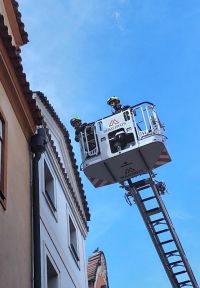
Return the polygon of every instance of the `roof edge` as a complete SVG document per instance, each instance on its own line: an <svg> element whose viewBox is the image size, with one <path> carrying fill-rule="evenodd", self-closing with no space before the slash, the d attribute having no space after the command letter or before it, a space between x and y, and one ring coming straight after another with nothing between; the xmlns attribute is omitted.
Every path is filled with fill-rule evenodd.
<svg viewBox="0 0 200 288"><path fill-rule="evenodd" d="M29 42L28 35L28 34L25 30L25 26L22 20L22 16L20 12L19 11L19 5L17 1L15 0L11 0L11 1L15 15L16 16L16 20L18 24L19 30L23 43L23 44L27 44Z"/></svg>
<svg viewBox="0 0 200 288"><path fill-rule="evenodd" d="M47 98L42 92L38 91L34 91L48 111L60 129L65 139L65 141L69 154L71 160L72 166L77 184L80 191L81 200L83 205L87 221L90 221L90 214L87 200L86 199L85 193L81 179L76 162L75 156L73 150L73 146L72 148L71 142L68 131L58 116L53 107L49 102Z"/></svg>
<svg viewBox="0 0 200 288"><path fill-rule="evenodd" d="M12 68L16 77L28 107L30 111L32 117L36 126L42 124L42 117L40 111L37 106L36 103L35 99L33 99L33 93L30 88L30 85L26 78L26 74L23 72L22 59L18 52L18 49L14 46L12 44L12 39L10 35L8 33L8 29L6 25L4 23L4 19L3 15L0 14L0 37L1 39L9 60L12 66Z"/></svg>

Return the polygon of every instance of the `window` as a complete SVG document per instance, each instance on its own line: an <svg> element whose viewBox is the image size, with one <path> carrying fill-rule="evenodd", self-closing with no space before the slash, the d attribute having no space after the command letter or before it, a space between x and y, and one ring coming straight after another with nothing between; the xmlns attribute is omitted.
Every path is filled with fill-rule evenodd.
<svg viewBox="0 0 200 288"><path fill-rule="evenodd" d="M125 121L127 121L131 119L129 111L127 111L123 112L123 113Z"/></svg>
<svg viewBox="0 0 200 288"><path fill-rule="evenodd" d="M48 256L47 257L47 288L58 288L58 274L50 260Z"/></svg>
<svg viewBox="0 0 200 288"><path fill-rule="evenodd" d="M56 211L56 204L54 188L54 179L50 170L45 160L44 162L44 176L45 194L50 205L54 212Z"/></svg>
<svg viewBox="0 0 200 288"><path fill-rule="evenodd" d="M77 243L77 234L76 229L72 221L71 217L69 217L69 225L70 241L70 249L72 253L73 256L78 263L79 260L78 254Z"/></svg>
<svg viewBox="0 0 200 288"><path fill-rule="evenodd" d="M6 202L5 183L5 122L3 117L1 113L0 114L0 201L3 207L5 208Z"/></svg>

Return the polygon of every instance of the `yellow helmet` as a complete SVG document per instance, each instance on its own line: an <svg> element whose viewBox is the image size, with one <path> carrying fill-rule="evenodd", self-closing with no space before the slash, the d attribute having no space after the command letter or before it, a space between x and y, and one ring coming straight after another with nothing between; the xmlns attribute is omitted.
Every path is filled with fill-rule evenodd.
<svg viewBox="0 0 200 288"><path fill-rule="evenodd" d="M81 119L79 117L75 117L70 120L70 124L74 127L76 123L80 123L81 125Z"/></svg>
<svg viewBox="0 0 200 288"><path fill-rule="evenodd" d="M107 104L110 105L111 105L112 101L113 102L117 104L121 102L120 101L118 97L117 96L113 96L111 97L107 100Z"/></svg>

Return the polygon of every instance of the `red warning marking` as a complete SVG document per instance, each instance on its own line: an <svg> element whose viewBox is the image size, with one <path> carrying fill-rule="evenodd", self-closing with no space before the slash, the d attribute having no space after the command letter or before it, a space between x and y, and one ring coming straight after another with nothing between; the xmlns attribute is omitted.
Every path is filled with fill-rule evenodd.
<svg viewBox="0 0 200 288"><path fill-rule="evenodd" d="M115 118L113 121L112 119L109 125L109 127L116 125L119 123Z"/></svg>
<svg viewBox="0 0 200 288"><path fill-rule="evenodd" d="M160 155L158 159L153 168L156 168L167 163L171 161L171 159L166 149L164 149Z"/></svg>
<svg viewBox="0 0 200 288"><path fill-rule="evenodd" d="M90 179L89 177L89 179L94 186L96 187L100 187L114 183L114 182L103 180L96 178L91 177Z"/></svg>

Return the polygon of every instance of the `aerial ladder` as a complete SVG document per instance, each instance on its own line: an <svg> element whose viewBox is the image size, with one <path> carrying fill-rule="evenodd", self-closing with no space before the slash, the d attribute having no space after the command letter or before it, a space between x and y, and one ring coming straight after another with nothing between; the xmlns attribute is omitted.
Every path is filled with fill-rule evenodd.
<svg viewBox="0 0 200 288"><path fill-rule="evenodd" d="M186 287L199 287L184 251L163 201L162 198L166 191L165 183L156 181L154 170L163 165L171 161L170 156L165 145L166 137L164 134L164 127L161 123L155 110L155 105L149 102L142 102L125 110L96 121L87 125L80 136L80 145L82 160L81 168L94 187L98 188L107 185L119 183L121 188L125 189L125 196L126 200L131 206L133 201L137 206L142 217L171 284L173 288Z"/></svg>

